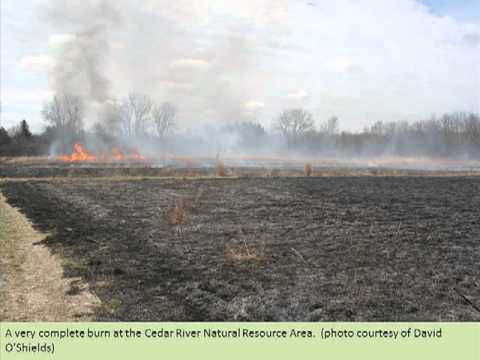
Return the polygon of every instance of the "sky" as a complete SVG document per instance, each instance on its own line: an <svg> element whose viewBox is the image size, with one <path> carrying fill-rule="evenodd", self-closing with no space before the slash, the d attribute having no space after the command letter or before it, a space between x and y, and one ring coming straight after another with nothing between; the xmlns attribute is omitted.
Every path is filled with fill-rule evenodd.
<svg viewBox="0 0 480 360"><path fill-rule="evenodd" d="M465 22L470 22L478 24L479 20L480 12L480 1L474 0L422 0L419 2L428 7L431 12L437 15L442 16L450 16L460 21Z"/></svg>
<svg viewBox="0 0 480 360"><path fill-rule="evenodd" d="M286 108L301 107L313 113L317 126L332 116L339 117L341 129L357 131L378 121L415 120L454 111L480 111L480 2L476 0L253 0L248 2L240 0L145 0L141 2L130 0L1 0L1 126L11 127L26 118L34 131L41 131L45 125L41 115L42 106L57 93L68 89L88 100L88 125L102 120L101 109L105 104L120 100L132 91L150 95L156 103L171 101L178 107L180 128L188 129L207 123L219 124L242 120L255 120L270 128L276 116Z"/></svg>

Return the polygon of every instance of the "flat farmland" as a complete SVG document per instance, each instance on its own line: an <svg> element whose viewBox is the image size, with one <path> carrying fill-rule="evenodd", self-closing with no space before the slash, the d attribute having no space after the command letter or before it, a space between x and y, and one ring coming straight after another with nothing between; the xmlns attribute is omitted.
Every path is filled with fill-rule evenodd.
<svg viewBox="0 0 480 360"><path fill-rule="evenodd" d="M64 277L81 277L102 303L95 311L95 319L105 321L458 321L479 321L480 314L480 177L350 177L316 178L292 177L209 179L73 178L69 179L7 180L0 184L0 190L11 205L19 209L34 225L36 229L49 234L44 242L52 252L64 258ZM82 290L71 288L72 294Z"/></svg>

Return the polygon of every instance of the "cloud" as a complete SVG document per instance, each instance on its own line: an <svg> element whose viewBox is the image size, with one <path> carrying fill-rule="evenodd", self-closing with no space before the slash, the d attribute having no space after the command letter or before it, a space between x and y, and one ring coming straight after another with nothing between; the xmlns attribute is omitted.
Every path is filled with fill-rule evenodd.
<svg viewBox="0 0 480 360"><path fill-rule="evenodd" d="M21 58L19 62L19 65L22 70L28 72L41 73L50 72L55 65L55 59L48 55L29 55Z"/></svg>
<svg viewBox="0 0 480 360"><path fill-rule="evenodd" d="M309 98L310 96L310 95L307 91L303 90L299 90L288 94L287 97L288 98L294 100L304 100Z"/></svg>
<svg viewBox="0 0 480 360"><path fill-rule="evenodd" d="M48 100L52 96L52 92L47 89L39 88L28 89L12 88L6 88L2 89L1 96L1 100L2 104L16 105L36 103L42 103Z"/></svg>
<svg viewBox="0 0 480 360"><path fill-rule="evenodd" d="M171 68L204 68L208 66L209 62L202 59L188 58L185 58L181 59L177 59L173 61L170 65Z"/></svg>
<svg viewBox="0 0 480 360"><path fill-rule="evenodd" d="M236 0L197 0L193 2L190 0L178 0L174 2L167 0L147 0L143 2L144 10L168 18L173 21L183 22L185 21L196 24L204 24L216 22L219 19L224 19L229 18L247 22L254 25L261 26L285 21L288 16L289 0L256 0L252 1Z"/></svg>
<svg viewBox="0 0 480 360"><path fill-rule="evenodd" d="M53 57L64 44L79 43L74 49L76 55L99 53L98 72L107 90L102 98L125 96L129 91L146 92L158 102L173 101L179 109L179 120L187 124L200 121L218 122L241 119L246 112L262 108L260 121L267 122L287 106L304 106L314 113L319 122L337 114L343 128L360 128L378 120L399 120L413 115L419 118L448 111L480 111L478 96L480 89L480 25L459 23L455 18L436 15L414 0L339 0L335 1L237 0L179 0L174 2L165 0L146 0L138 3L128 0L50 0L47 4L54 7L46 25L52 31L48 44ZM20 69L50 72L53 63L50 57L43 55L22 57ZM82 38L91 28L103 30L92 47ZM74 78L81 84L91 72L85 71ZM78 68L77 64L87 64L81 59L65 70Z"/></svg>
<svg viewBox="0 0 480 360"><path fill-rule="evenodd" d="M180 82L170 81L166 80L168 81L161 81L159 82L159 86L169 89L173 91L189 91L193 89L193 85L190 83L184 83Z"/></svg>
<svg viewBox="0 0 480 360"><path fill-rule="evenodd" d="M48 43L50 48L53 49L59 49L66 45L68 43L73 41L77 38L74 34L64 33L62 34L54 34L50 35Z"/></svg>
<svg viewBox="0 0 480 360"><path fill-rule="evenodd" d="M265 103L258 101L251 100L245 103L245 108L249 111L255 111L263 109L265 107Z"/></svg>
<svg viewBox="0 0 480 360"><path fill-rule="evenodd" d="M329 64L333 71L334 70L339 72L348 73L359 72L362 68L357 64L350 58L348 57L344 57L340 56L332 60L330 64Z"/></svg>
<svg viewBox="0 0 480 360"><path fill-rule="evenodd" d="M112 49L117 50L122 50L126 48L127 46L128 45L121 41L111 41L109 44Z"/></svg>
<svg viewBox="0 0 480 360"><path fill-rule="evenodd" d="M466 34L463 37L464 40L469 46L476 47L480 45L480 32L470 32Z"/></svg>

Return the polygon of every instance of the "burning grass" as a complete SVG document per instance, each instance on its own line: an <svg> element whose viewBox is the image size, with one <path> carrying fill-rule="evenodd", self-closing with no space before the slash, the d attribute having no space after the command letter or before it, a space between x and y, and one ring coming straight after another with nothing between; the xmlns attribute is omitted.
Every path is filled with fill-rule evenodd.
<svg viewBox="0 0 480 360"><path fill-rule="evenodd" d="M77 143L73 145L73 152L69 155L64 154L59 156L58 160L69 163L84 162L98 162L121 161L143 161L146 159L139 153L134 149L127 149L126 151L122 151L119 147L113 146L110 153L104 152L99 155L94 155L87 151L81 144Z"/></svg>
<svg viewBox="0 0 480 360"><path fill-rule="evenodd" d="M376 176L380 177L413 176L480 176L480 166L473 162L444 162L432 160L430 164L436 168L431 170L426 169L427 160L418 164L405 161L398 167L394 167L396 162L367 161L349 162L333 161L326 158L315 159L309 158L298 159L258 157L212 157L199 157L177 156L170 154L165 154L145 157L137 152L126 148L112 147L111 153L103 153L93 154L88 151L80 144L76 144L72 154L59 157L32 157L0 158L0 178L25 178L64 177L68 178L79 177L112 177L121 176L144 177L179 177L183 178L224 177L232 178L247 177L305 177ZM448 169L451 165L453 170Z"/></svg>

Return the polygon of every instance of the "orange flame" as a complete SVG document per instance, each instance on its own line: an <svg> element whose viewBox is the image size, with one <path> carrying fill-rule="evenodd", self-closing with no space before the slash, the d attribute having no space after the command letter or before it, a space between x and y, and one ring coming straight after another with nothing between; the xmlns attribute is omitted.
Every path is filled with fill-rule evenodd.
<svg viewBox="0 0 480 360"><path fill-rule="evenodd" d="M103 152L102 153L97 159L97 161L104 162L108 161L109 159L108 155L106 154L108 153Z"/></svg>
<svg viewBox="0 0 480 360"><path fill-rule="evenodd" d="M130 160L141 161L145 159L142 155L135 150L130 149L127 156L124 155L120 149L116 147L112 147L111 154L110 156L104 153L97 157L87 152L82 146L82 145L77 143L73 147L73 151L71 155L63 155L59 156L59 160L66 162L76 162L99 161L107 161L111 160L116 161L125 161L126 159Z"/></svg>
<svg viewBox="0 0 480 360"><path fill-rule="evenodd" d="M77 143L73 147L73 151L71 155L70 156L66 155L61 156L62 161L71 162L92 161L96 160L95 156L92 155L87 152L81 145Z"/></svg>
<svg viewBox="0 0 480 360"><path fill-rule="evenodd" d="M139 153L135 150L134 149L130 149L128 153L128 158L132 160L134 160L141 161L146 159Z"/></svg>
<svg viewBox="0 0 480 360"><path fill-rule="evenodd" d="M112 149L112 158L116 161L121 161L125 160L125 159L122 153L118 148L114 147Z"/></svg>

